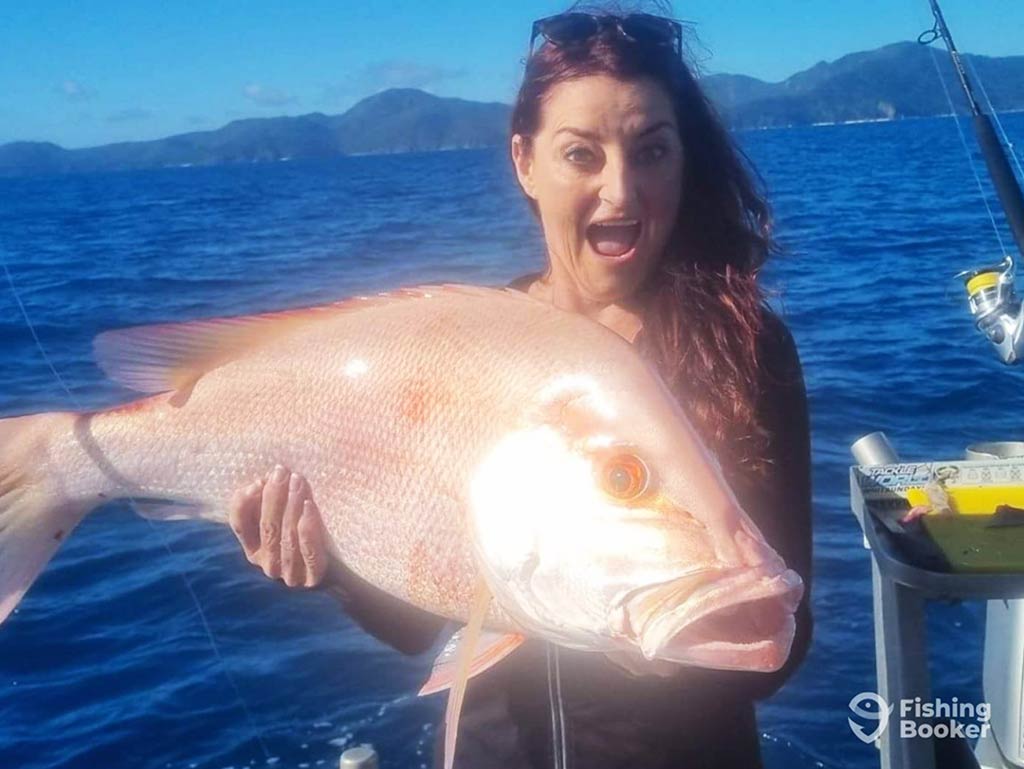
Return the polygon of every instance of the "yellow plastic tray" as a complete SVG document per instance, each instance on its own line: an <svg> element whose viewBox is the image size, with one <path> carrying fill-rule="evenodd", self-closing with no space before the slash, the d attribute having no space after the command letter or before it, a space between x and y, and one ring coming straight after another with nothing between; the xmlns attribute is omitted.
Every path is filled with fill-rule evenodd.
<svg viewBox="0 0 1024 769"><path fill-rule="evenodd" d="M945 488L955 515L927 515L920 519L927 534L943 553L950 567L956 572L1024 572L1024 526L991 527L995 508L1005 504L1024 509L1024 486L970 486ZM930 504L923 487L909 488L906 493L908 502L913 506Z"/></svg>
<svg viewBox="0 0 1024 769"><path fill-rule="evenodd" d="M990 527L993 516L977 515L930 516L926 515L921 520L926 532L942 552L951 569L957 572L1024 572L1024 526Z"/></svg>
<svg viewBox="0 0 1024 769"><path fill-rule="evenodd" d="M1024 486L978 486L950 487L946 489L954 512L965 515L981 515L992 514L997 507L1004 504L1024 508ZM925 505L929 504L927 495L922 487L917 487L906 490L907 499L911 506Z"/></svg>

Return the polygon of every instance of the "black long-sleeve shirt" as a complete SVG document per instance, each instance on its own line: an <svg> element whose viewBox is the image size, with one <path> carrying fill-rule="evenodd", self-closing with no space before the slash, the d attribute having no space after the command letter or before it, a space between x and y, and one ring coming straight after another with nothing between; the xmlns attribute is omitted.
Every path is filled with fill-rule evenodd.
<svg viewBox="0 0 1024 769"><path fill-rule="evenodd" d="M760 342L764 373L758 404L759 415L770 436L768 452L774 467L767 480L756 479L725 457L719 457L725 479L766 540L803 579L806 589L796 615L796 634L787 664L773 674L685 667L669 678L632 676L601 655L560 649L558 653L569 765L575 769L700 769L755 769L762 764L753 701L772 695L791 675L806 655L812 632L810 605L811 569L811 458L806 393L796 347L789 331L778 317L767 312ZM546 769L554 765L547 653L543 642L528 641L508 658L470 681L461 717L455 766L464 769ZM334 574L333 587L351 615L366 631L409 655L430 649L444 625L444 620L398 601L341 568ZM526 275L510 285L524 291L536 276ZM439 733L436 763L439 767L443 734Z"/></svg>

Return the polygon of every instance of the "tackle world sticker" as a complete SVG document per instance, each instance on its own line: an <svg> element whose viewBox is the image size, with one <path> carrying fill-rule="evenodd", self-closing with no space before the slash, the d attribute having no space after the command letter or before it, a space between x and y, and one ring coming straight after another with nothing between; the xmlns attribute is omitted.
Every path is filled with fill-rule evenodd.
<svg viewBox="0 0 1024 769"><path fill-rule="evenodd" d="M955 696L949 702L938 698L928 702L917 697L900 699L895 717L898 721L898 736L905 739L918 737L925 738L941 738L958 737L972 739L986 736L991 728L990 720L991 708L989 703L960 702ZM886 730L893 718L897 703L890 704L880 695L874 692L861 692L851 699L849 707L853 714L869 722L868 728L849 716L847 720L852 732L858 739L867 744L875 742Z"/></svg>

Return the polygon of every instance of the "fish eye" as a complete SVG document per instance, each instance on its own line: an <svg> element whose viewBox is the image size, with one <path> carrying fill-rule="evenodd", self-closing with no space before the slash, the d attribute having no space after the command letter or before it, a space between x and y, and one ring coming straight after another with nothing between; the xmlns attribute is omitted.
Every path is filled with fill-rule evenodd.
<svg viewBox="0 0 1024 769"><path fill-rule="evenodd" d="M600 484L603 491L609 496L618 501L632 501L644 494L648 487L650 475L645 463L636 455L623 453L615 455L605 460L600 469Z"/></svg>

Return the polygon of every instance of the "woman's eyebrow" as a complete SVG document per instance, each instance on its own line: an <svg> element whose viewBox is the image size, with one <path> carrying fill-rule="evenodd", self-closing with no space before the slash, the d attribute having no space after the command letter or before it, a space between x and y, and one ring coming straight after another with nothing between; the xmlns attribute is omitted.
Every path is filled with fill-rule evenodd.
<svg viewBox="0 0 1024 769"><path fill-rule="evenodd" d="M673 126L671 122L667 120L662 120L644 129L637 134L635 138L642 138L650 134L652 134L666 127L672 128Z"/></svg>
<svg viewBox="0 0 1024 769"><path fill-rule="evenodd" d="M596 134L585 130L571 127L563 127L556 130L554 136L557 136L562 133L569 133L589 140L598 141L600 137Z"/></svg>
<svg viewBox="0 0 1024 769"><path fill-rule="evenodd" d="M564 133L572 134L588 140L599 141L600 137L598 134L582 129L566 126L556 130L554 136ZM673 125L669 120L662 120L652 125L637 132L634 138L639 139L656 132L667 127L672 129Z"/></svg>

